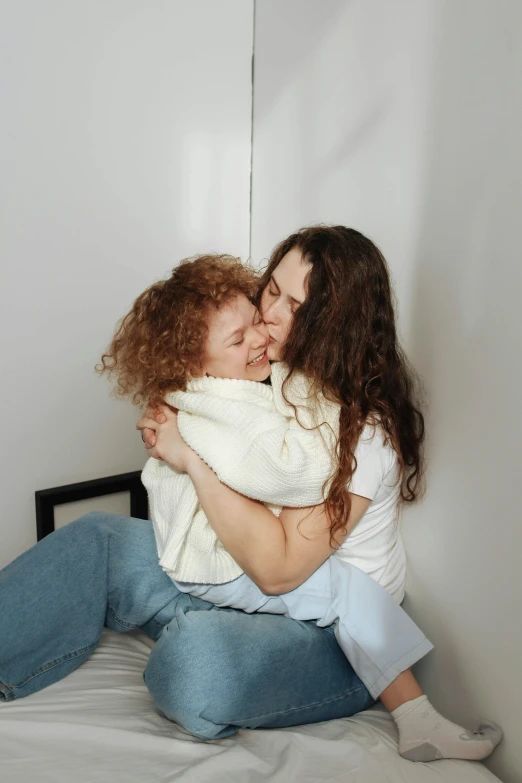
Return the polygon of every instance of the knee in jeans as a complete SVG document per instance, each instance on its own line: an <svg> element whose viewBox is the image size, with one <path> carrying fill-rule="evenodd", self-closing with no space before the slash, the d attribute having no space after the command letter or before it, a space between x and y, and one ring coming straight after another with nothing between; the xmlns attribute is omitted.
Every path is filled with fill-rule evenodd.
<svg viewBox="0 0 522 783"><path fill-rule="evenodd" d="M140 519L136 519L118 514L114 514L101 511L94 511L83 515L66 526L62 529L69 531L69 535L78 535L91 537L100 536L105 540L109 536L114 536L131 542L135 542L137 536L141 537L146 536L150 533L152 529L150 523Z"/></svg>
<svg viewBox="0 0 522 783"><path fill-rule="evenodd" d="M141 523L145 528L146 533L151 525L140 520L134 520L115 514L96 511L89 513L58 529L49 539L58 536L63 545L66 540L68 547L79 547L85 552L86 558L88 552L93 557L104 557L108 550L110 542L118 542L115 550L117 555L126 556L126 550L139 549L143 541L143 532L140 527L134 526L133 522Z"/></svg>
<svg viewBox="0 0 522 783"><path fill-rule="evenodd" d="M71 525L86 526L101 525L121 528L127 519L123 516L118 514L113 514L101 511L92 511L78 518L69 524Z"/></svg>
<svg viewBox="0 0 522 783"><path fill-rule="evenodd" d="M235 729L229 725L233 721L239 698L237 676L237 667L234 657L233 638L227 637L227 625L223 623L223 612L209 610L181 613L167 626L152 652L143 677L157 705L165 715L202 739L213 739L231 734Z"/></svg>
<svg viewBox="0 0 522 783"><path fill-rule="evenodd" d="M83 531L85 529L91 529L95 527L105 526L111 518L111 515L104 512L92 511L80 517L69 523L66 527L67 531L72 533ZM114 515L114 519L116 520L116 515Z"/></svg>

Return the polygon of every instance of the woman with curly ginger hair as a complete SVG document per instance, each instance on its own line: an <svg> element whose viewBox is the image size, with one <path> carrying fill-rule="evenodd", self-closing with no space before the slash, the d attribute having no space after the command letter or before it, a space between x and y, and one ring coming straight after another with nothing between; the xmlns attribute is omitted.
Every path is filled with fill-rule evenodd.
<svg viewBox="0 0 522 783"><path fill-rule="evenodd" d="M224 255L203 255L183 260L173 271L169 279L156 282L144 291L135 301L131 310L122 320L110 345L96 369L101 373L106 372L117 380L116 395L130 397L135 405L145 402L152 405L163 403L166 394L185 388L187 381L199 372L203 349L209 330L209 317L240 294L253 301L259 289L259 278L235 257Z"/></svg>
<svg viewBox="0 0 522 783"><path fill-rule="evenodd" d="M290 603L308 581L316 588L328 562L350 569L378 591L378 581L399 603L404 593L404 555L397 522L399 500L414 501L422 474L423 419L415 402L413 377L397 344L386 262L374 245L359 233L343 227L313 227L294 234L277 247L262 281L260 307L267 331L264 337L247 290L239 288L216 306L220 288L198 302L199 319L194 320L170 291L161 305L168 283L150 287L123 322L102 364L117 374L120 393L153 404L138 424L153 460L161 460L190 479L209 524L245 574L230 584L251 584L249 596L278 596ZM162 712L205 740L228 736L241 727L286 726L350 715L372 704L372 697L342 654L331 624L321 629L313 622L295 622L278 614L255 614L247 601L242 610L215 610L207 585L178 586L159 568L150 523L95 513L76 521L43 540L0 573L0 598L8 610L0 638L10 655L0 662L0 700L27 695L67 674L94 650L103 625L120 630L139 626L157 640L145 673L146 682ZM264 338L270 359L287 361L291 376L281 385L294 414L300 411L292 397L293 375L307 378L314 405L319 398L337 411L333 450L337 464L326 501L309 508L284 508L279 517L264 505L223 485L209 466L180 438L176 414L166 406L152 415L159 400L177 393L200 374L233 379L262 380L265 353L259 355ZM412 760L486 757L501 738L496 727L487 725L475 736L441 718L426 700L410 672L404 671L392 681L383 700L393 712L399 728L401 753ZM27 609L27 591L35 580L50 587ZM211 339L218 324L236 327L232 342ZM29 615L30 636L16 632L12 618ZM50 642L67 617L67 639ZM188 300L201 294L187 281L183 295ZM81 596L70 611L65 595ZM37 632L43 645L27 646ZM230 597L221 593L219 603L230 606ZM190 274L181 264L179 275ZM186 313L178 324L177 312Z"/></svg>

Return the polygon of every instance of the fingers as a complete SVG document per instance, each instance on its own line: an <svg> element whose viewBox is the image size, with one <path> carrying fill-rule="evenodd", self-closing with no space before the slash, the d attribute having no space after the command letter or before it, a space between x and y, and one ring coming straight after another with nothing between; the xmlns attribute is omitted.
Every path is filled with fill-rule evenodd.
<svg viewBox="0 0 522 783"><path fill-rule="evenodd" d="M155 409L149 407L142 418L136 423L136 429L140 431L145 448L149 451L150 456L154 456L160 458L157 454L150 452L156 446L157 440L157 431L161 425L169 421L177 419L177 409L172 409L168 406L163 406Z"/></svg>
<svg viewBox="0 0 522 783"><path fill-rule="evenodd" d="M144 428L141 432L143 441L145 448L149 449L153 448L156 444L156 436L153 430L148 428Z"/></svg>
<svg viewBox="0 0 522 783"><path fill-rule="evenodd" d="M142 417L136 424L136 429L141 431L142 439L146 448L149 449L156 445L156 429L158 425L155 421L146 417Z"/></svg>
<svg viewBox="0 0 522 783"><path fill-rule="evenodd" d="M137 430L142 430L149 429L155 432L158 427L158 423L153 419L144 416L137 422L136 427Z"/></svg>
<svg viewBox="0 0 522 783"><path fill-rule="evenodd" d="M165 423L174 416L177 415L175 411L167 406L157 409L154 413L154 417L155 421L161 424Z"/></svg>
<svg viewBox="0 0 522 783"><path fill-rule="evenodd" d="M148 407L145 413L145 416L159 423L165 423L167 419L164 412L162 408L158 407L159 408L154 408Z"/></svg>

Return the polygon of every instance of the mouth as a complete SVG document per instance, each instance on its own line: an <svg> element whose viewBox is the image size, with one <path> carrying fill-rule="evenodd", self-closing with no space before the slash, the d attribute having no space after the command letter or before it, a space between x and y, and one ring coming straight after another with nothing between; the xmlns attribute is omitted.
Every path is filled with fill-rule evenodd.
<svg viewBox="0 0 522 783"><path fill-rule="evenodd" d="M253 360L246 365L252 367L257 367L263 365L267 359L267 353L266 348L264 351Z"/></svg>
<svg viewBox="0 0 522 783"><path fill-rule="evenodd" d="M269 336L269 344L273 344L274 343L278 341L276 340L271 336Z"/></svg>

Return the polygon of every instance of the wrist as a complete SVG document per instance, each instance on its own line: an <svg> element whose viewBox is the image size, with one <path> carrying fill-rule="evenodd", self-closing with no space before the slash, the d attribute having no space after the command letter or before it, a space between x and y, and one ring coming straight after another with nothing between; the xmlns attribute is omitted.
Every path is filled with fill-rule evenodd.
<svg viewBox="0 0 522 783"><path fill-rule="evenodd" d="M196 471L204 464L198 454L189 447L184 461L185 463L185 472L190 475L192 472Z"/></svg>

